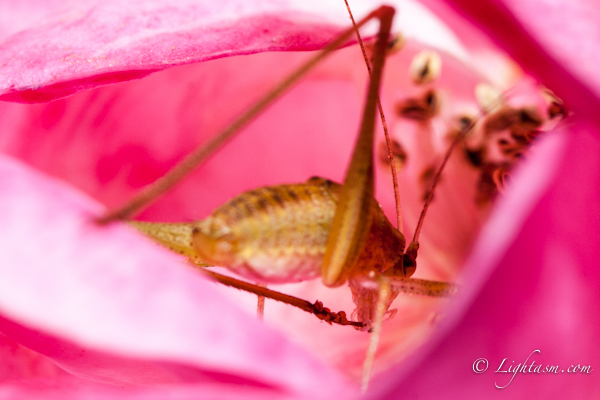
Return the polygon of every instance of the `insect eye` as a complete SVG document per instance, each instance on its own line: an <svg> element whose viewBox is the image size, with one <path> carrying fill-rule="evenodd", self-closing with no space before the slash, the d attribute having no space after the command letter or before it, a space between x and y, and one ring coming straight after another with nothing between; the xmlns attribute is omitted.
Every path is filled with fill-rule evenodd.
<svg viewBox="0 0 600 400"><path fill-rule="evenodd" d="M415 273L416 269L416 259L412 256L408 254L405 254L403 258L403 269L405 277L410 277Z"/></svg>
<svg viewBox="0 0 600 400"><path fill-rule="evenodd" d="M412 276L416 270L416 261L415 257L409 254L404 254L401 261L395 264L393 268L395 274L403 277L408 278Z"/></svg>

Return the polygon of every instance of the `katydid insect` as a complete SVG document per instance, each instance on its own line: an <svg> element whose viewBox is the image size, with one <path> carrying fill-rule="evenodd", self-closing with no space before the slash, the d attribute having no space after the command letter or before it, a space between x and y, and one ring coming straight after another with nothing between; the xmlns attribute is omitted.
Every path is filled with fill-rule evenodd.
<svg viewBox="0 0 600 400"><path fill-rule="evenodd" d="M350 325L367 330L373 328L376 342L383 318L398 290L439 296L446 295L454 289L448 283L409 279L416 268L416 256L418 248L418 232L407 249L405 237L389 223L373 197L373 139L378 91L393 12L389 7L382 7L357 24L359 27L374 16L382 21L375 52L371 81L365 113L357 144L344 182L342 186L321 178L311 179L304 184L280 186L255 190L233 200L204 221L190 224L160 225L136 224L139 228L193 259L209 264L228 266L253 279L269 282L293 281L316 278L320 273L326 286L338 286L347 281L353 288L358 310L358 321L348 321L344 314L330 312L317 302L310 311L326 321ZM304 236L310 225L316 226L315 234L309 240L316 243L315 248L305 251L310 257L299 261L268 256L269 248L257 248L255 254L245 259L238 258L231 250L245 249L244 238L237 237L233 231L246 229L233 224L269 214L280 214L280 220L292 225L291 232ZM194 153L164 178L125 207L104 217L101 222L127 218L144 204L169 188L194 166L223 143L260 110L268 105L307 70L325 55L345 42L352 33L350 28L316 57L268 95L215 140ZM238 283L217 277L227 284L296 305L294 301L257 286ZM273 225L258 225L259 235L270 236L282 235L283 229L273 232ZM375 350L375 345L368 352L372 362ZM283 265L282 269L274 271L270 268L278 264ZM246 234L258 226L254 220L254 227L248 228ZM294 212L295 219L286 217ZM290 246L301 246L291 241ZM309 309L311 303L302 303ZM368 380L370 366L365 374Z"/></svg>

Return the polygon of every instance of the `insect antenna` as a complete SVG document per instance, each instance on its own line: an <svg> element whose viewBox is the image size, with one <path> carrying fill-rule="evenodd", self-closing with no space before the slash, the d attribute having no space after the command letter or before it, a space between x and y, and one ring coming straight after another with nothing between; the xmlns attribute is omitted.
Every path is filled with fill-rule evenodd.
<svg viewBox="0 0 600 400"><path fill-rule="evenodd" d="M424 206L419 218L414 234L413 238L407 249L407 253L412 252L416 259L416 253L419 247L418 239L422 228L425 216L432 201L434 193L446 164L457 145L463 141L468 133L473 129L478 122L488 115L492 115L496 109L508 101L514 88L512 87L500 93L494 94L491 99L486 102L479 101L480 105L480 110L477 115L473 118L459 130L451 144L447 150L441 163L438 168L426 197ZM497 183L496 187L502 189L502 185ZM551 113L552 108L548 109ZM553 102L550 107L555 103Z"/></svg>
<svg viewBox="0 0 600 400"><path fill-rule="evenodd" d="M415 230L413 238L406 251L407 254L414 259L416 259L419 246L418 240L423 224L425 216L428 210L433 198L435 190L440 180L443 171L451 155L458 144L462 142L468 133L473 129L476 124L488 111L482 109L475 118L470 119L469 123L461 128L448 148L441 163L436 172L429 190ZM499 100L496 101L499 103L504 100Z"/></svg>

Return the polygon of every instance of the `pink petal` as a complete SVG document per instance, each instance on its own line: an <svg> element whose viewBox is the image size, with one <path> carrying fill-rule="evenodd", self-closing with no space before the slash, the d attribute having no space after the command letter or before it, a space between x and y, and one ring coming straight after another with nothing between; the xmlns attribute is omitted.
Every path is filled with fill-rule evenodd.
<svg viewBox="0 0 600 400"><path fill-rule="evenodd" d="M7 22L0 34L0 38L8 37L0 46L0 99L28 103L45 102L98 86L143 77L151 73L172 67L229 56L281 50L292 51L317 49L328 43L341 28L347 26L347 13L341 2L282 0L225 1L215 2L180 1L175 4L164 0L93 2L75 2L71 4L45 4L42 8L33 0L27 4L38 12ZM454 37L432 14L416 3L404 0L395 0L398 6L407 10L397 18L397 24L402 25L407 37L419 37L423 42L459 53L465 53ZM356 15L360 16L376 7L376 3L360 3L353 6ZM25 7L5 7L6 11L23 16ZM20 29L24 30L12 36L7 36Z"/></svg>
<svg viewBox="0 0 600 400"><path fill-rule="evenodd" d="M499 206L468 261L464 284L469 290L458 302L473 302L463 316L459 306L436 342L429 346L426 358L416 357L402 369L402 381L396 380L400 370L390 371L388 377L381 380L384 386L374 398L397 398L390 393L418 393L423 398L449 397L468 394L474 398L503 396L519 393L519 397L532 396L549 398L570 397L575 386L580 398L590 397L597 385L590 375L584 373L574 374L518 374L506 389L495 389L494 384L505 386L512 374L495 373L504 358L521 364L536 349L542 352L533 357L537 365L559 365L563 371L571 365L591 365L593 370L600 361L596 343L600 328L597 317L600 301L599 274L595 265L600 254L594 241L600 230L597 201L600 195L597 183L600 146L583 124L577 129L559 132L544 147L529 167L524 169L517 183L519 190ZM510 221L511 228L506 230L506 215L523 212L523 196L533 195L534 209L521 228L517 218ZM489 360L489 368L484 374L473 373L473 362L482 357ZM488 251L507 247L506 254L499 263ZM525 186L536 180L536 188L528 191ZM509 237L497 236L499 232L509 232ZM480 281L486 282L477 296ZM517 234L513 241L511 231ZM552 182L548 190L543 187Z"/></svg>
<svg viewBox="0 0 600 400"><path fill-rule="evenodd" d="M171 2L155 1L84 3L72 8L59 18L51 18L8 39L0 48L0 99L24 102L40 102L66 96L78 91L105 84L142 77L152 72L175 66L227 56L277 50L307 50L322 47L337 29L321 20L298 25L292 21L304 19L303 15L286 13L290 5L274 1L237 1L201 3L193 1L179 1L175 7Z"/></svg>
<svg viewBox="0 0 600 400"><path fill-rule="evenodd" d="M36 352L26 348L11 340L4 335L0 335L0 382L4 382L41 377L48 377L67 376L69 375L45 357Z"/></svg>
<svg viewBox="0 0 600 400"><path fill-rule="evenodd" d="M514 1L499 2L487 1L472 2L461 0L449 0L449 3L475 23L499 45L506 50L518 64L557 94L570 107L599 124L597 113L600 89L600 83L594 66L599 63L597 47L600 31L597 24L599 8L595 3L584 4L580 2L563 2L551 3L539 1L518 2Z"/></svg>
<svg viewBox="0 0 600 400"><path fill-rule="evenodd" d="M446 330L430 343L425 353L416 356L404 366L390 372L373 387L373 398L402 398L412 394L424 398L480 398L531 397L554 398L568 397L591 398L599 387L587 373L568 374L567 367L579 364L595 368L600 360L596 342L600 329L598 321L599 287L600 277L595 266L599 255L595 240L600 232L597 201L600 195L597 182L600 145L596 138L600 131L593 110L598 108L598 101L585 84L595 87L595 73L579 82L548 56L500 3L454 1L486 30L521 63L566 101L578 117L550 138L530 164L522 169L515 190L495 211L495 215L486 227L467 264L464 283L468 290L446 322ZM507 384L512 374L495 373L504 358L512 365L524 362L535 349L542 352L531 357L539 365L557 365L566 372L555 374L519 373L506 389L495 388ZM527 2L512 6L519 11L531 6L529 15L517 13L529 28L533 25L548 38L554 34L573 33L574 29L562 30L551 24L552 19L542 19L540 25L533 16L539 12L546 17L544 4ZM592 28L571 42L569 49L559 47L563 59L580 47L597 49ZM564 22L579 27L578 22L564 17L580 9L562 4L564 12L556 14ZM482 357L489 360L489 369L480 375L473 372L474 362ZM579 57L572 53L565 65L580 72L585 66L575 67ZM585 15L582 27L588 26L589 15ZM494 257L505 252L501 260ZM594 120L594 126L583 118ZM462 308L472 301L470 308Z"/></svg>
<svg viewBox="0 0 600 400"><path fill-rule="evenodd" d="M162 373L162 377L169 377L171 381L160 386L147 387L139 386L108 385L73 376L57 366L45 356L24 347L0 334L0 398L50 399L90 398L107 399L162 399L168 397L187 399L215 398L224 399L285 399L298 397L262 386L241 385L236 385L233 381L213 383L216 376L202 375L193 367L168 363L137 362L138 366L142 364L147 367L155 366L154 372ZM124 366L125 360L118 360L110 366ZM130 366L135 366L135 362L129 362ZM61 348L65 349L64 343ZM145 372L150 372L148 368Z"/></svg>
<svg viewBox="0 0 600 400"><path fill-rule="evenodd" d="M3 156L0 171L0 179L3 195L0 199L0 219L4 228L0 236L4 248L0 289L1 327L6 336L48 357L75 374L106 382L147 384L183 381L217 381L264 385L316 395L317 387L306 387L305 382L324 382L330 393L344 391L343 382L332 372L286 341L283 337L232 306L215 291L214 285L189 268L181 268L178 258L154 246L124 226L96 227L91 219L99 210L98 205L60 183L46 178Z"/></svg>

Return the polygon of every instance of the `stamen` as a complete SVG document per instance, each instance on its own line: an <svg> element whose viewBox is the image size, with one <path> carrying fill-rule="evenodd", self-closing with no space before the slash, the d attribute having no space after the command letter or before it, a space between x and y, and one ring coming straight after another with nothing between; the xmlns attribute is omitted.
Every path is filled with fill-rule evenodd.
<svg viewBox="0 0 600 400"><path fill-rule="evenodd" d="M527 142L529 144L538 137L541 133L541 131L537 130L529 130L524 133L524 138Z"/></svg>
<svg viewBox="0 0 600 400"><path fill-rule="evenodd" d="M469 131L473 129L474 125L473 123L474 121L472 117L464 115L465 116L460 117L458 121L459 125L459 131L465 131L468 129Z"/></svg>
<svg viewBox="0 0 600 400"><path fill-rule="evenodd" d="M468 161L475 167L481 167L483 164L483 160L485 156L483 148L473 149L465 148L465 153Z"/></svg>
<svg viewBox="0 0 600 400"><path fill-rule="evenodd" d="M483 206L489 204L494 198L497 192L497 187L494 181L493 176L494 171L497 169L497 165L493 164L483 164L481 168L481 174L477 185L476 204L479 206Z"/></svg>
<svg viewBox="0 0 600 400"><path fill-rule="evenodd" d="M259 295L257 297L257 318L262 321L264 318L265 296ZM256 282L256 285L260 287L266 288L267 286L266 284L258 282Z"/></svg>
<svg viewBox="0 0 600 400"><path fill-rule="evenodd" d="M411 98L398 102L395 107L396 114L400 117L407 119L419 121L427 121L434 117L438 113L440 103L438 93L434 90L429 90L420 98Z"/></svg>
<svg viewBox="0 0 600 400"><path fill-rule="evenodd" d="M494 170L492 174L492 178L494 182L499 193L504 194L506 193L506 189L509 184L511 178L509 172L503 167L499 167Z"/></svg>
<svg viewBox="0 0 600 400"><path fill-rule="evenodd" d="M409 75L411 79L415 84L420 85L431 82L439 78L441 72L442 62L441 58L437 52L430 50L424 50L414 56L409 71Z"/></svg>
<svg viewBox="0 0 600 400"><path fill-rule="evenodd" d="M406 40L404 36L400 33L398 33L391 38L389 43L388 46L387 56L400 52L403 49L406 43Z"/></svg>
<svg viewBox="0 0 600 400"><path fill-rule="evenodd" d="M570 114L563 101L553 93L550 89L543 87L541 93L544 98L547 102L549 106L547 111L549 119L553 119L556 117L562 117L562 119L566 118Z"/></svg>
<svg viewBox="0 0 600 400"><path fill-rule="evenodd" d="M555 102L554 102L552 103L551 103L548 109L548 115L550 119L552 119L556 117L562 117L562 120L563 119L569 116L569 112L566 108L564 104Z"/></svg>
<svg viewBox="0 0 600 400"><path fill-rule="evenodd" d="M407 153L398 141L392 140L390 144L391 144L390 149L394 160L398 167L402 168L405 164L407 159ZM386 143L384 142L380 144L380 161L386 164L389 164L388 148Z"/></svg>
<svg viewBox="0 0 600 400"><path fill-rule="evenodd" d="M515 109L508 106L504 106L499 110L489 115L486 119L484 126L484 130L486 134L503 131L510 128L518 123L518 117Z"/></svg>
<svg viewBox="0 0 600 400"><path fill-rule="evenodd" d="M504 104L503 97L502 93L497 89L488 83L479 83L475 88L475 97L480 108L485 112L491 112L495 108L503 104Z"/></svg>
<svg viewBox="0 0 600 400"><path fill-rule="evenodd" d="M428 193L433 181L436 171L436 165L431 165L424 169L420 175L419 179L421 183L423 191L423 195L422 196L424 202L427 198ZM431 201L435 198L434 194Z"/></svg>

